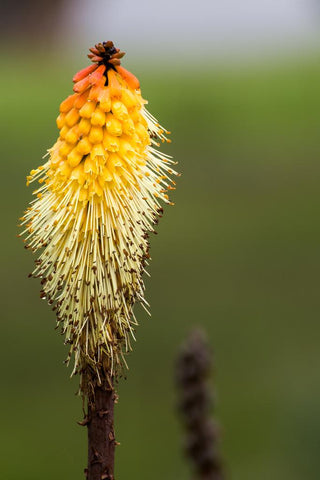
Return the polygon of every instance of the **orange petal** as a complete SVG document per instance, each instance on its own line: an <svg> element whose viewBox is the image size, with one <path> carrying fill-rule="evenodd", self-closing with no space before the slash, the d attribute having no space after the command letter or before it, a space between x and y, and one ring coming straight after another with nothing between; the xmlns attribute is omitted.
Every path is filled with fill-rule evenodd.
<svg viewBox="0 0 320 480"><path fill-rule="evenodd" d="M88 98L89 92L88 90L87 90L82 93L83 94L77 95L75 100L74 105L77 109L81 109L83 105L84 105Z"/></svg>
<svg viewBox="0 0 320 480"><path fill-rule="evenodd" d="M116 68L118 72L127 83L130 88L135 89L139 89L140 87L140 83L138 79L132 73L125 69L121 66L117 66Z"/></svg>
<svg viewBox="0 0 320 480"><path fill-rule="evenodd" d="M89 95L89 100L93 100L97 101L102 89L103 89L105 83L104 78L103 80L96 84L91 87Z"/></svg>
<svg viewBox="0 0 320 480"><path fill-rule="evenodd" d="M85 91L90 85L90 81L89 76L86 76L86 77L76 83L75 84L73 88L74 91L78 93L81 93Z"/></svg>
<svg viewBox="0 0 320 480"><path fill-rule="evenodd" d="M90 82L91 84L95 84L101 81L102 78L106 68L105 65L100 65L95 71L95 72L90 75Z"/></svg>
<svg viewBox="0 0 320 480"><path fill-rule="evenodd" d="M112 69L111 68L108 72L108 85L110 89L110 95L116 97L121 97L121 87L120 83L116 77L116 72Z"/></svg>
<svg viewBox="0 0 320 480"><path fill-rule="evenodd" d="M88 75L96 70L97 66L96 64L92 64L87 67L83 69L74 75L73 80L75 83L83 79Z"/></svg>
<svg viewBox="0 0 320 480"><path fill-rule="evenodd" d="M69 95L60 105L60 112L65 113L63 112L68 112L73 106L74 102L76 98L76 96L74 93L73 95Z"/></svg>
<svg viewBox="0 0 320 480"><path fill-rule="evenodd" d="M111 107L111 105L110 92L108 87L106 87L101 89L97 98L97 99L100 103L100 107L101 107L103 111L107 112L110 111Z"/></svg>

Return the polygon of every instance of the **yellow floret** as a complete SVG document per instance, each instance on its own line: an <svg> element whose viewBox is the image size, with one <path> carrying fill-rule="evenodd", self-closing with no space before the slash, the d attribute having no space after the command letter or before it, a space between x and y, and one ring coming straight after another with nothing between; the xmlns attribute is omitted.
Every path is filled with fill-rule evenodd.
<svg viewBox="0 0 320 480"><path fill-rule="evenodd" d="M83 188L81 188L79 195L79 201L86 201L88 197L88 193L87 189Z"/></svg>
<svg viewBox="0 0 320 480"><path fill-rule="evenodd" d="M93 158L97 156L103 157L107 157L108 155L102 144L94 144L90 153L90 156Z"/></svg>
<svg viewBox="0 0 320 480"><path fill-rule="evenodd" d="M79 123L79 133L83 134L84 135L88 135L90 131L91 127L91 125L90 120L86 118L82 118Z"/></svg>
<svg viewBox="0 0 320 480"><path fill-rule="evenodd" d="M98 166L96 161L94 160L89 156L87 156L84 163L84 172L88 174L88 173L91 174L91 173L96 174L98 173Z"/></svg>
<svg viewBox="0 0 320 480"><path fill-rule="evenodd" d="M122 126L123 132L128 135L132 135L135 131L135 128L133 120L130 117L123 121Z"/></svg>
<svg viewBox="0 0 320 480"><path fill-rule="evenodd" d="M105 130L104 134L103 141L104 148L111 152L117 152L119 149L120 143L119 138L111 135Z"/></svg>
<svg viewBox="0 0 320 480"><path fill-rule="evenodd" d="M68 126L71 127L75 125L78 122L79 118L79 113L77 109L76 108L72 108L66 115L65 120Z"/></svg>
<svg viewBox="0 0 320 480"><path fill-rule="evenodd" d="M88 118L90 118L96 107L96 103L93 101L87 101L80 110L79 112L81 117Z"/></svg>
<svg viewBox="0 0 320 480"><path fill-rule="evenodd" d="M82 154L78 152L76 148L74 148L69 154L67 157L69 165L72 167L76 167L81 161L83 157L83 155Z"/></svg>
<svg viewBox="0 0 320 480"><path fill-rule="evenodd" d="M65 139L68 143L73 144L77 143L77 142L79 138L79 130L77 125L76 125L70 129L69 130L65 136Z"/></svg>
<svg viewBox="0 0 320 480"><path fill-rule="evenodd" d="M136 106L138 102L135 96L131 91L127 89L123 89L122 94L122 101L128 109L129 109Z"/></svg>
<svg viewBox="0 0 320 480"><path fill-rule="evenodd" d="M73 169L70 178L73 180L77 180L78 182L81 186L85 183L86 179L86 174L85 176L83 162L81 162L78 166Z"/></svg>
<svg viewBox="0 0 320 480"><path fill-rule="evenodd" d="M110 133L111 135L120 136L122 133L122 127L121 122L117 119L110 113L109 112L106 116L106 126L109 134Z"/></svg>
<svg viewBox="0 0 320 480"><path fill-rule="evenodd" d="M64 161L60 163L59 168L59 172L64 176L69 177L72 171L70 165L68 165L67 161Z"/></svg>
<svg viewBox="0 0 320 480"><path fill-rule="evenodd" d="M135 127L135 129L137 133L141 140L145 145L150 143L150 138L147 130L143 124L141 123L137 123Z"/></svg>
<svg viewBox="0 0 320 480"><path fill-rule="evenodd" d="M100 174L99 179L101 179L101 182L100 185L102 182L103 179L106 182L111 182L113 179L113 177L109 169L105 166L103 168L102 166L101 176Z"/></svg>
<svg viewBox="0 0 320 480"><path fill-rule="evenodd" d="M66 142L62 142L62 144L60 148L59 149L59 154L62 156L66 156L70 153L73 148L73 145Z"/></svg>
<svg viewBox="0 0 320 480"><path fill-rule="evenodd" d="M122 140L120 143L119 154L123 157L125 157L128 151L134 151L134 149L131 144L127 141L126 140Z"/></svg>
<svg viewBox="0 0 320 480"><path fill-rule="evenodd" d="M111 104L110 93L108 88L103 88L100 93L98 97L99 103L100 101L100 108L105 112L109 112L111 109Z"/></svg>
<svg viewBox="0 0 320 480"><path fill-rule="evenodd" d="M59 113L61 114L57 117L56 122L58 128L61 129L65 124L65 119L66 115L63 113Z"/></svg>
<svg viewBox="0 0 320 480"><path fill-rule="evenodd" d="M93 113L91 119L91 121L92 125L103 126L105 125L105 120L106 120L104 111L98 107L97 107Z"/></svg>
<svg viewBox="0 0 320 480"><path fill-rule="evenodd" d="M141 116L138 108L134 108L134 110L133 108L130 114L130 118L134 121L132 122L136 123L141 121Z"/></svg>
<svg viewBox="0 0 320 480"><path fill-rule="evenodd" d="M89 137L85 137L81 139L77 145L76 149L77 147L78 152L84 155L89 154L92 148L92 146L88 138Z"/></svg>
<svg viewBox="0 0 320 480"><path fill-rule="evenodd" d="M92 126L89 135L89 141L92 143L101 143L103 139L103 131L102 127L98 126Z"/></svg>
<svg viewBox="0 0 320 480"><path fill-rule="evenodd" d="M103 192L102 188L96 180L93 180L92 184L90 186L90 190L89 195L92 196L95 194L99 195L97 196L102 196Z"/></svg>
<svg viewBox="0 0 320 480"><path fill-rule="evenodd" d="M68 133L69 129L69 127L65 125L64 125L60 131L60 137L61 139L65 139L65 135Z"/></svg>
<svg viewBox="0 0 320 480"><path fill-rule="evenodd" d="M113 171L115 167L120 167L122 166L122 162L121 159L118 154L114 153L113 153L108 157L107 166L110 171Z"/></svg>
<svg viewBox="0 0 320 480"><path fill-rule="evenodd" d="M112 104L112 111L114 115L115 118L122 121L128 117L128 111L126 107L122 102L118 101L114 101Z"/></svg>

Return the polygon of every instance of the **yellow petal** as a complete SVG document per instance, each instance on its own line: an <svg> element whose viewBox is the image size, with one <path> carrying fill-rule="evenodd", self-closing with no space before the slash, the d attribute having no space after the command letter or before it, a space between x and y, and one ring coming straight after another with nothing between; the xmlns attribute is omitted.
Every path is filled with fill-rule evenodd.
<svg viewBox="0 0 320 480"><path fill-rule="evenodd" d="M71 127L75 125L78 122L79 118L79 113L77 109L73 108L66 114L65 120L68 126Z"/></svg>
<svg viewBox="0 0 320 480"><path fill-rule="evenodd" d="M96 103L93 101L87 101L82 107L79 112L80 116L84 118L88 118L89 119L93 113L96 107Z"/></svg>
<svg viewBox="0 0 320 480"><path fill-rule="evenodd" d="M84 135L88 135L90 131L91 127L91 125L90 120L86 118L82 118L79 123L79 133Z"/></svg>
<svg viewBox="0 0 320 480"><path fill-rule="evenodd" d="M111 152L116 152L119 150L120 142L119 138L115 136L110 135L106 130L104 133L103 142L103 144L104 148Z"/></svg>
<svg viewBox="0 0 320 480"><path fill-rule="evenodd" d="M92 115L91 120L92 125L104 126L105 124L105 114L100 108L96 108Z"/></svg>
<svg viewBox="0 0 320 480"><path fill-rule="evenodd" d="M89 141L92 143L101 143L103 139L103 131L102 127L98 126L92 126L89 135Z"/></svg>
<svg viewBox="0 0 320 480"><path fill-rule="evenodd" d="M121 122L117 119L110 113L109 112L106 116L106 124L108 133L112 134L110 135L120 136L122 133L122 127Z"/></svg>
<svg viewBox="0 0 320 480"><path fill-rule="evenodd" d="M118 101L114 101L113 103L112 101L112 112L115 118L121 121L127 118L128 116L128 111L126 107L122 102Z"/></svg>
<svg viewBox="0 0 320 480"><path fill-rule="evenodd" d="M79 153L85 155L89 154L92 148L92 145L89 140L88 137L83 137L79 142L76 147Z"/></svg>
<svg viewBox="0 0 320 480"><path fill-rule="evenodd" d="M74 167L78 165L81 161L83 157L84 156L75 149L77 148L74 148L69 154L67 157L69 165L72 167Z"/></svg>

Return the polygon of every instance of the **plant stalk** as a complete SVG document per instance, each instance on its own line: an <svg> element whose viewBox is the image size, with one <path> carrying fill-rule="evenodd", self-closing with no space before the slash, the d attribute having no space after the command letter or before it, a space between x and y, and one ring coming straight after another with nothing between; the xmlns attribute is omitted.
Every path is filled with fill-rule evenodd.
<svg viewBox="0 0 320 480"><path fill-rule="evenodd" d="M116 444L114 430L114 406L116 395L113 387L95 386L92 394L88 403L88 414L86 422L88 431L88 466L85 472L87 480L114 480L114 466L115 446Z"/></svg>

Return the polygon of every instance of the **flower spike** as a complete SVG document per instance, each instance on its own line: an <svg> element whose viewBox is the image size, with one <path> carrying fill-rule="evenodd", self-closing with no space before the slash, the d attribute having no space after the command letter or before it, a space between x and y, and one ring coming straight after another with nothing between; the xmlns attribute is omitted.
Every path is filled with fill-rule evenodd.
<svg viewBox="0 0 320 480"><path fill-rule="evenodd" d="M74 92L61 103L57 123L60 133L56 142L48 152L48 159L43 165L30 172L26 184L37 181L41 184L34 192L35 198L25 213L23 220L26 247L33 252L40 252L32 275L42 281L41 298L46 299L56 312L58 325L65 336L65 343L70 345L69 359L74 356L74 373L81 374L81 390L86 395L93 378L103 379L118 375L124 362L124 354L131 349L130 341L137 323L132 309L137 300L145 307L143 275L149 258L149 236L162 213L161 202L170 203L166 191L174 189L170 174L177 174L172 168L173 160L156 150L160 141L166 141L165 131L145 108L146 101L142 98L139 83L135 76L119 65L124 54L109 41L95 45L88 56L94 62L73 76Z"/></svg>

